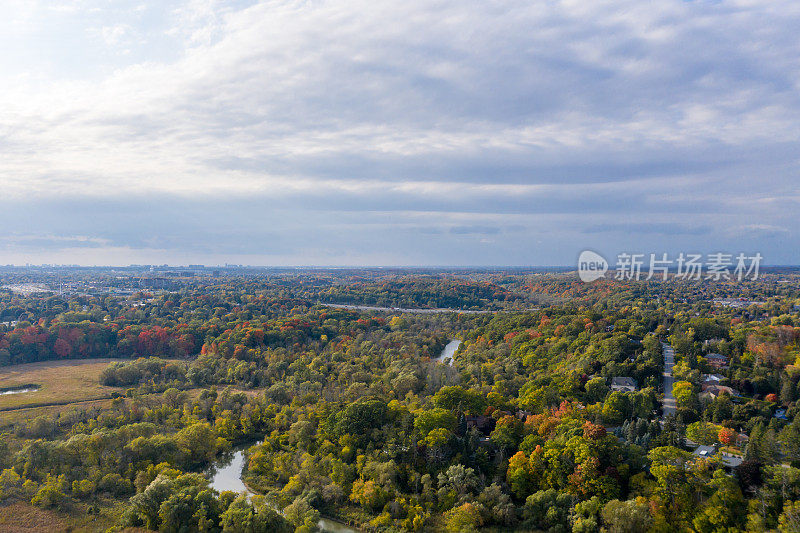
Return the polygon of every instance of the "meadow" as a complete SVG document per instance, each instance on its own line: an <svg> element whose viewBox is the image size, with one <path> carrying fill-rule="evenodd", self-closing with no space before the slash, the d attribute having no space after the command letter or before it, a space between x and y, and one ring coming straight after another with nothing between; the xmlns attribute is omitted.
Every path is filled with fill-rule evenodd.
<svg viewBox="0 0 800 533"><path fill-rule="evenodd" d="M23 501L17 501L0 505L0 531L7 533L66 532L75 533L101 531L113 527L125 505L115 501L105 501L95 507L100 511L96 514L88 512L89 505L82 503L73 503L67 512L60 512L53 509L41 509ZM149 530L141 528L130 527L121 529L119 533L144 533Z"/></svg>
<svg viewBox="0 0 800 533"><path fill-rule="evenodd" d="M100 373L113 359L90 359L82 360L49 361L16 365L0 369L0 390L25 385L35 385L40 388L34 391L15 394L0 395L0 412L18 409L42 406L63 405L94 400L111 398L111 392L118 392L119 388L100 385L98 378Z"/></svg>

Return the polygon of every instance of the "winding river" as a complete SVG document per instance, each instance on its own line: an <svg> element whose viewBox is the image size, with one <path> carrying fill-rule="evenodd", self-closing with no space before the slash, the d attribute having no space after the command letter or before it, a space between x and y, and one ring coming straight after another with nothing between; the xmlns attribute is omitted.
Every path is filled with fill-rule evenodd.
<svg viewBox="0 0 800 533"><path fill-rule="evenodd" d="M449 342L444 348L441 354L437 357L432 360L439 363L444 363L446 359L450 358L449 359L449 365L453 365L453 357L455 353L460 345L462 341L458 339L454 339Z"/></svg>
<svg viewBox="0 0 800 533"><path fill-rule="evenodd" d="M222 455L214 464L213 467L209 472L211 479L211 486L218 491L232 491L249 495L253 494L245 485L241 478L242 472L245 462L245 451L246 447L240 447L230 453ZM352 528L342 523L326 518L321 518L318 524L320 530L327 533L359 533L358 530Z"/></svg>
<svg viewBox="0 0 800 533"><path fill-rule="evenodd" d="M245 451L248 446L238 448L227 454L223 454L214 464L208 473L211 478L211 486L218 491L232 491L249 495L253 494L246 486L241 478L245 460ZM328 533L358 533L358 531L342 523L326 518L322 518L318 524L321 531ZM453 362L453 357L462 341L458 339L452 339L444 348L439 356L432 360L441 364L447 361L451 366Z"/></svg>

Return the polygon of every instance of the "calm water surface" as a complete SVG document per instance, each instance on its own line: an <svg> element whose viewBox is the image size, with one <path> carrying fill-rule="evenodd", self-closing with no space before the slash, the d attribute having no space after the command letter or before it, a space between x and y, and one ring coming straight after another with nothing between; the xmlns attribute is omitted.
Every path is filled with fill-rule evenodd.
<svg viewBox="0 0 800 533"><path fill-rule="evenodd" d="M453 362L452 358L460 345L462 341L458 339L454 339L449 342L444 348L441 354L437 357L432 360L442 363L449 357L449 364L452 366Z"/></svg>
<svg viewBox="0 0 800 533"><path fill-rule="evenodd" d="M224 455L217 461L209 472L211 475L211 486L218 491L224 491L243 492L247 494L252 494L244 484L241 477L245 459L243 448Z"/></svg>
<svg viewBox="0 0 800 533"><path fill-rule="evenodd" d="M27 387L29 388L11 389L13 390L0 391L0 395L5 395L25 393L38 391L40 389L37 387Z"/></svg>
<svg viewBox="0 0 800 533"><path fill-rule="evenodd" d="M253 494L245 485L241 478L243 468L245 464L245 457L244 450L248 448L240 448L222 456L208 472L211 479L211 486L218 491L231 491L251 495ZM324 518L322 518L318 524L321 531L329 533L359 533L358 531L344 524Z"/></svg>

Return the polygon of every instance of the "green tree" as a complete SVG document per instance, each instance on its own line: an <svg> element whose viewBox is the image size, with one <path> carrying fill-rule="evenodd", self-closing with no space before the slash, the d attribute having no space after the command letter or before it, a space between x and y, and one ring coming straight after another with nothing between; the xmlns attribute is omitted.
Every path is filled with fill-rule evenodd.
<svg viewBox="0 0 800 533"><path fill-rule="evenodd" d="M686 437L699 444L710 445L718 442L719 432L723 427L704 421L700 421L688 425L686 429Z"/></svg>
<svg viewBox="0 0 800 533"><path fill-rule="evenodd" d="M472 503L465 503L452 509L445 514L445 518L446 530L453 533L462 532L468 533L478 531L483 522L479 505Z"/></svg>
<svg viewBox="0 0 800 533"><path fill-rule="evenodd" d="M360 399L350 404L342 411L336 415L336 429L340 435L350 435L356 437L360 440L363 440L370 436L373 429L380 428L387 420L388 408L386 402L373 398L368 398L364 399Z"/></svg>
<svg viewBox="0 0 800 533"><path fill-rule="evenodd" d="M694 396L693 385L687 381L679 381L673 384L673 394L679 407L686 408L690 408L694 406L695 394Z"/></svg>
<svg viewBox="0 0 800 533"><path fill-rule="evenodd" d="M0 474L0 499L3 499L11 497L17 494L22 489L22 478L14 470L9 468L10 469L4 469Z"/></svg>
<svg viewBox="0 0 800 533"><path fill-rule="evenodd" d="M497 421L496 426L490 435L491 441L499 448L505 452L509 450L516 449L522 438L523 423L515 417L508 415Z"/></svg>
<svg viewBox="0 0 800 533"><path fill-rule="evenodd" d="M615 426L621 425L626 418L630 411L630 401L625 393L615 391L608 395L603 405L602 412L602 416L604 421L609 424Z"/></svg>
<svg viewBox="0 0 800 533"><path fill-rule="evenodd" d="M487 404L486 398L480 392L466 389L460 386L444 386L432 398L434 405L437 407L454 411L461 411L467 413L478 414L482 414Z"/></svg>
<svg viewBox="0 0 800 533"><path fill-rule="evenodd" d="M298 496L291 504L284 509L284 516L290 523L299 528L304 526L310 530L314 530L320 518L320 514L307 500Z"/></svg>
<svg viewBox="0 0 800 533"><path fill-rule="evenodd" d="M609 388L604 377L596 377L587 381L584 387L586 392L586 397L587 401L592 402L602 401L608 393Z"/></svg>
<svg viewBox="0 0 800 533"><path fill-rule="evenodd" d="M779 518L779 531L782 533L800 533L800 501L793 502L787 501L784 505L783 511Z"/></svg>
<svg viewBox="0 0 800 533"><path fill-rule="evenodd" d="M124 478L118 473L109 473L102 477L97 486L98 490L106 492L118 497L130 494L133 490L133 484L128 480Z"/></svg>
<svg viewBox="0 0 800 533"><path fill-rule="evenodd" d="M450 492L455 493L459 501L463 501L475 494L480 487L480 481L474 469L458 464L449 466L446 471L438 475L438 486L441 495Z"/></svg>
<svg viewBox="0 0 800 533"><path fill-rule="evenodd" d="M553 489L539 491L531 495L526 499L523 509L523 517L525 527L541 530L550 533L565 533L570 530L569 523L570 511L573 505L573 497L567 494L560 493Z"/></svg>
<svg viewBox="0 0 800 533"><path fill-rule="evenodd" d="M217 436L210 424L203 422L198 422L180 430L176 436L176 440L187 459L190 464L199 464L204 463L210 460L215 456L217 449Z"/></svg>
<svg viewBox="0 0 800 533"><path fill-rule="evenodd" d="M611 500L602 508L602 518L605 525L605 530L609 533L637 533L647 531L653 523L653 519L646 503L641 503L635 500L622 501L618 500Z"/></svg>
<svg viewBox="0 0 800 533"><path fill-rule="evenodd" d="M690 482L693 478L692 454L688 452L669 446L654 448L647 454L651 462L650 472L657 481L653 492L663 508L667 522L673 524L678 523L684 513L692 509L693 501L694 487Z"/></svg>
<svg viewBox="0 0 800 533"><path fill-rule="evenodd" d="M530 465L528 458L521 450L508 459L508 467L506 471L506 479L514 495L518 498L525 498L533 492L535 483L534 474Z"/></svg>
<svg viewBox="0 0 800 533"><path fill-rule="evenodd" d="M273 510L265 506L255 510L245 496L238 496L220 516L220 523L223 533L289 533L292 529L286 519Z"/></svg>
<svg viewBox="0 0 800 533"><path fill-rule="evenodd" d="M599 498L595 496L587 500L576 503L571 513L572 533L600 533L600 514L604 506Z"/></svg>
<svg viewBox="0 0 800 533"><path fill-rule="evenodd" d="M710 486L715 493L706 501L692 522L698 533L715 533L721 531L734 531L744 526L747 510L746 502L737 483L729 476L725 474L720 470L715 470Z"/></svg>
<svg viewBox="0 0 800 533"><path fill-rule="evenodd" d="M67 502L68 498L65 493L68 487L65 475L58 476L58 477L48 474L47 478L31 500L31 504L44 508L63 507Z"/></svg>
<svg viewBox="0 0 800 533"><path fill-rule="evenodd" d="M432 409L418 411L415 416L414 425L417 430L423 435L427 435L432 429L442 428L452 432L455 430L457 421L455 415L449 410L441 408L436 408Z"/></svg>

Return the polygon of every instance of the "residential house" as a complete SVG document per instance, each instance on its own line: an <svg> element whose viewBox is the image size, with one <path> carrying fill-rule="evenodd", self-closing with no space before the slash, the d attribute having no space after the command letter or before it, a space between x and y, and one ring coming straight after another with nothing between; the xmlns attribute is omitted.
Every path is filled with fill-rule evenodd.
<svg viewBox="0 0 800 533"><path fill-rule="evenodd" d="M700 445L694 450L693 455L703 458L709 458L716 455L716 449L714 446L706 445Z"/></svg>
<svg viewBox="0 0 800 533"><path fill-rule="evenodd" d="M696 457L705 458L711 458L716 456L720 459L720 463L727 469L732 469L738 466L742 463L743 459L742 457L724 452L718 454L716 446L700 445L692 452Z"/></svg>
<svg viewBox="0 0 800 533"><path fill-rule="evenodd" d="M731 387L712 382L713 383L708 383L704 382L701 386L703 392L709 392L714 394L718 396L719 394L726 393L732 396L738 396L739 392Z"/></svg>
<svg viewBox="0 0 800 533"><path fill-rule="evenodd" d="M727 394L731 396L737 396L740 394L736 390L731 388L731 387L713 384L710 385L704 384L702 386L702 391L699 398L704 398L715 399L722 394Z"/></svg>
<svg viewBox="0 0 800 533"><path fill-rule="evenodd" d="M710 353L705 355L705 358L709 365L717 369L727 369L728 367L729 361L727 357L723 355L715 353Z"/></svg>
<svg viewBox="0 0 800 533"><path fill-rule="evenodd" d="M494 429L496 425L496 421L494 418L481 415L475 416L470 415L465 417L465 420L467 428L475 428L484 435L489 435Z"/></svg>
<svg viewBox="0 0 800 533"><path fill-rule="evenodd" d="M637 383L635 379L628 377L613 377L611 381L611 391L628 392L635 392L638 388Z"/></svg>
<svg viewBox="0 0 800 533"><path fill-rule="evenodd" d="M518 409L516 413L516 417L524 422L525 421L526 421L528 417L534 414L526 410Z"/></svg>
<svg viewBox="0 0 800 533"><path fill-rule="evenodd" d="M736 437L735 444L736 447L740 448L744 448L749 442L749 436L744 433L738 433Z"/></svg>

